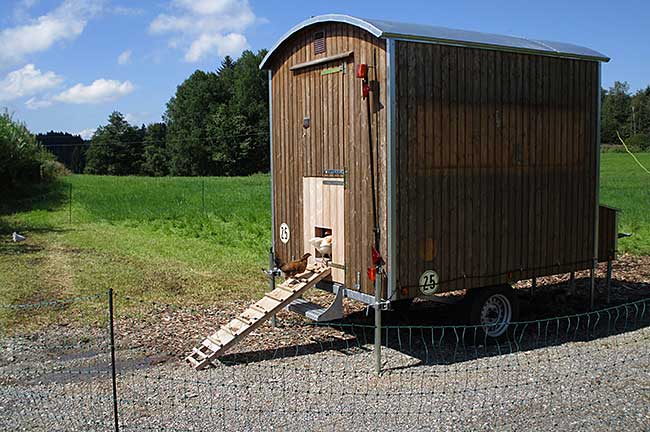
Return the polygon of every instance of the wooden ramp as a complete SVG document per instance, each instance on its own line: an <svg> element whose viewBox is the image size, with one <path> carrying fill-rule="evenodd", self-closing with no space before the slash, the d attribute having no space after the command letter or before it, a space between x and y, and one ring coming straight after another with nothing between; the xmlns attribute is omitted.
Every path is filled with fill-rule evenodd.
<svg viewBox="0 0 650 432"><path fill-rule="evenodd" d="M307 290L329 275L332 269L326 266L318 264L309 268L303 273L287 279L273 290L269 292L260 300L248 308L242 313L203 341L200 347L194 348L192 352L186 359L195 369L199 370L209 366L212 361L221 356L229 349L240 341L248 334L303 294Z"/></svg>

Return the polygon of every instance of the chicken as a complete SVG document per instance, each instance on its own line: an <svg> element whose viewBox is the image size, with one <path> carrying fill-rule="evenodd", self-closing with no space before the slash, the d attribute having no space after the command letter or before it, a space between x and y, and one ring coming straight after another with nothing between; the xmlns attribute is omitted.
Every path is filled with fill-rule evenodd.
<svg viewBox="0 0 650 432"><path fill-rule="evenodd" d="M332 251L332 235L328 235L324 237L315 237L310 239L309 242L321 255L331 257Z"/></svg>
<svg viewBox="0 0 650 432"><path fill-rule="evenodd" d="M276 257L275 260L276 266L284 273L286 277L293 277L306 271L307 264L308 258L312 255L309 253L305 253L300 260L295 260L288 263L282 263L280 259Z"/></svg>

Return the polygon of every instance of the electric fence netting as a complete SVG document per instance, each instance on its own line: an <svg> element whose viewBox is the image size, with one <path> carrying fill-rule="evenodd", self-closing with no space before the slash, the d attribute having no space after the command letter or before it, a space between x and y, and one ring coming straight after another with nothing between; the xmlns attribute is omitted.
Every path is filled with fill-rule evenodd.
<svg viewBox="0 0 650 432"><path fill-rule="evenodd" d="M228 312L217 306L193 308L147 302L116 295L114 313L116 394L112 394L111 313L106 293L95 297L0 308L4 324L0 365L0 427L4 430L104 430L118 427L122 430L363 430L380 428L385 430L598 429L647 430L650 425L650 410L647 405L650 363L650 298L589 312L513 324L505 337L494 339L486 337L481 326L452 326L390 325L382 328L383 372L378 377L373 370L373 325L349 323L308 324L284 312L277 327L263 326L205 371L195 371L182 360L201 337L227 318Z"/></svg>
<svg viewBox="0 0 650 432"><path fill-rule="evenodd" d="M111 379L111 367L108 298L106 292L98 295L15 305L0 305L0 430L105 430L113 427Z"/></svg>

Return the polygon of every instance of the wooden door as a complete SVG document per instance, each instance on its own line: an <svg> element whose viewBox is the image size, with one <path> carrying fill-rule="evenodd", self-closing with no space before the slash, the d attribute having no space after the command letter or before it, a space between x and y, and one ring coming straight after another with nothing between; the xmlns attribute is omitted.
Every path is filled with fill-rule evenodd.
<svg viewBox="0 0 650 432"><path fill-rule="evenodd" d="M311 253L310 264L321 257L315 247L310 244L309 240L315 237L320 237L332 233L332 251L330 264L332 268L331 277L334 282L345 284L345 214L344 181L340 179L317 177L304 177L303 182L303 207L304 247L305 251Z"/></svg>
<svg viewBox="0 0 650 432"><path fill-rule="evenodd" d="M352 72L351 57L321 64L296 73L295 78L303 93L302 141L303 145L303 227L304 249L312 254L311 262L319 258L314 247L309 243L310 239L331 232L333 239L331 262L332 268L332 281L345 285L345 233L348 228L345 224L345 189L346 108L345 103L350 81L348 74Z"/></svg>
<svg viewBox="0 0 650 432"><path fill-rule="evenodd" d="M321 177L327 175L336 175L343 172L345 168L346 127L345 106L346 95L349 94L347 75L353 71L346 58L335 62L330 62L296 73L295 77L303 93L302 141L303 145L303 170L305 177Z"/></svg>

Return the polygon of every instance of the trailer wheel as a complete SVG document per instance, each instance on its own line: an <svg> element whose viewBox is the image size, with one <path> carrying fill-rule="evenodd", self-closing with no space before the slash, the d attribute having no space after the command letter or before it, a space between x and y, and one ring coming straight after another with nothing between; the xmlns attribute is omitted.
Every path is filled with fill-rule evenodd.
<svg viewBox="0 0 650 432"><path fill-rule="evenodd" d="M410 309L414 299L412 298L408 298L410 299L402 299L391 302L391 309L399 314L404 314L408 313L409 309Z"/></svg>
<svg viewBox="0 0 650 432"><path fill-rule="evenodd" d="M513 289L507 285L489 287L476 289L469 292L470 299L470 324L481 326L486 336L493 338L498 338L504 335L508 330L510 324L518 318L519 307L517 298Z"/></svg>

